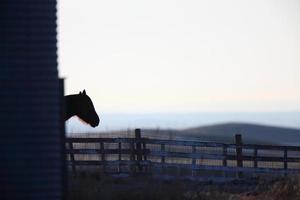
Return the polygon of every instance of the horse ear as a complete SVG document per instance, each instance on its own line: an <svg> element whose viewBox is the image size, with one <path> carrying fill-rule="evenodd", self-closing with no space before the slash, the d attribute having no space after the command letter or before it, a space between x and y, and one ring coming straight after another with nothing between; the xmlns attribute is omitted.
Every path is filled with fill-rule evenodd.
<svg viewBox="0 0 300 200"><path fill-rule="evenodd" d="M83 94L86 95L86 91L84 90L83 89Z"/></svg>
<svg viewBox="0 0 300 200"><path fill-rule="evenodd" d="M79 94L82 94L82 92L79 92Z"/></svg>

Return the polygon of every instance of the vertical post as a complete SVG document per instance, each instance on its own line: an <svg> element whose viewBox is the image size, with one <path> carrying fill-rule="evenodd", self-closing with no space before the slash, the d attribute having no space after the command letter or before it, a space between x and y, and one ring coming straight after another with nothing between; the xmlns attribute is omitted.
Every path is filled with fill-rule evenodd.
<svg viewBox="0 0 300 200"><path fill-rule="evenodd" d="M129 164L130 172L131 174L135 174L135 165L134 161L135 161L134 144L134 142L132 139L130 142L130 166Z"/></svg>
<svg viewBox="0 0 300 200"><path fill-rule="evenodd" d="M165 144L161 144L161 151L163 155L161 157L161 163L164 164L165 162L165 154L164 156L165 150Z"/></svg>
<svg viewBox="0 0 300 200"><path fill-rule="evenodd" d="M243 163L242 150L242 136L240 134L236 134L235 136L236 148L236 152L237 166L238 168L243 167ZM240 178L242 177L242 174L239 170L237 173L237 177Z"/></svg>
<svg viewBox="0 0 300 200"><path fill-rule="evenodd" d="M146 152L147 154L146 150L147 152L146 146L146 142L144 142L142 143L143 147L143 157L144 161L147 161L147 155ZM146 162L145 168L145 172L148 173L148 162Z"/></svg>
<svg viewBox="0 0 300 200"><path fill-rule="evenodd" d="M223 166L225 166L226 168L227 164L227 145L225 144L223 144Z"/></svg>
<svg viewBox="0 0 300 200"><path fill-rule="evenodd" d="M223 167L227 167L227 145L225 144L223 144L223 149L222 147L223 153L223 160L222 161ZM224 169L222 173L224 178L225 176L226 178L226 172Z"/></svg>
<svg viewBox="0 0 300 200"><path fill-rule="evenodd" d="M256 147L254 150L254 168L257 168L258 166L257 159L258 151Z"/></svg>
<svg viewBox="0 0 300 200"><path fill-rule="evenodd" d="M118 144L119 155L118 156L119 163L118 172L121 173L121 167L122 153L122 144L120 141Z"/></svg>
<svg viewBox="0 0 300 200"><path fill-rule="evenodd" d="M135 129L135 132L136 146L137 160L139 172L142 172L142 167L141 163L142 159L142 155L141 140L141 129Z"/></svg>
<svg viewBox="0 0 300 200"><path fill-rule="evenodd" d="M163 175L165 172L165 164L164 166L165 162L165 144L161 144L161 150L162 156L161 157L162 171Z"/></svg>
<svg viewBox="0 0 300 200"><path fill-rule="evenodd" d="M287 159L287 147L285 147L284 150L284 165L285 175L287 175L288 164Z"/></svg>
<svg viewBox="0 0 300 200"><path fill-rule="evenodd" d="M147 153L146 142L144 142L142 143L143 147L143 158L146 162L147 158Z"/></svg>
<svg viewBox="0 0 300 200"><path fill-rule="evenodd" d="M103 165L103 171L105 174L106 170L105 155L104 142L100 142L101 154L101 158Z"/></svg>
<svg viewBox="0 0 300 200"><path fill-rule="evenodd" d="M69 142L70 157L71 163L72 171L75 176L77 175L75 162L74 153L73 143L71 142Z"/></svg>
<svg viewBox="0 0 300 200"><path fill-rule="evenodd" d="M193 166L192 172L192 176L195 176L196 174L195 165L196 167L196 160L195 156L196 152L196 147L194 144L192 147L192 155L193 153L192 164L193 165L192 168Z"/></svg>
<svg viewBox="0 0 300 200"><path fill-rule="evenodd" d="M66 143L65 124L65 106L64 87L64 79L60 78L59 81L60 102L61 107L60 108L60 121L61 135L60 133L61 141L61 159L62 167L61 165L62 171L62 176L63 174L62 180L63 190L62 195L63 195L62 199L66 199L68 197L66 197L68 185L67 177L68 173L67 174L68 170L67 168L68 166L66 163L67 159L66 148Z"/></svg>

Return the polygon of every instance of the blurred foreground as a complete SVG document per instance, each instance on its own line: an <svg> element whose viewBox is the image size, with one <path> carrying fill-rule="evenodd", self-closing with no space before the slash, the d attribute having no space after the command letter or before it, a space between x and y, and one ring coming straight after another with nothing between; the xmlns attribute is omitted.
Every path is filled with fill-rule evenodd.
<svg viewBox="0 0 300 200"><path fill-rule="evenodd" d="M72 175L69 176L68 195L68 200L94 200L98 199L105 200L128 200L132 199L141 200L204 200L227 199L234 200L255 200L259 199L268 200L289 200L300 199L300 177L281 177L273 178L265 176L257 177L250 180L233 181L224 183L202 182L168 180L160 181L154 179L150 177L133 177L127 178L113 177L102 174L96 172L81 172L76 177Z"/></svg>

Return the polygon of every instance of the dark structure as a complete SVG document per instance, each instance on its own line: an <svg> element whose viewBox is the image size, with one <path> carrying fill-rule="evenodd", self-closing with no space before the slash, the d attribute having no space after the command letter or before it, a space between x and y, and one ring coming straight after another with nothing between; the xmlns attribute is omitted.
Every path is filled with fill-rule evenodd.
<svg viewBox="0 0 300 200"><path fill-rule="evenodd" d="M63 145L64 141L64 123L62 106L63 98L63 86L58 77L57 65L56 0L1 0L0 6L0 119L0 199L31 199L44 200L63 199L64 165Z"/></svg>

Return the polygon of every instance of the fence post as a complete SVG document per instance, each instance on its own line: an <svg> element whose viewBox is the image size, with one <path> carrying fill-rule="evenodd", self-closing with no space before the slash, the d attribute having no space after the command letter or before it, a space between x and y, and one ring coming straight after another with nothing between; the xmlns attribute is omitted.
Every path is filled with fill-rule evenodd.
<svg viewBox="0 0 300 200"><path fill-rule="evenodd" d="M164 165L165 161L165 154L164 156L165 150L165 144L161 144L161 151L163 155L161 157L161 163L163 163Z"/></svg>
<svg viewBox="0 0 300 200"><path fill-rule="evenodd" d="M165 172L165 164L164 166L165 162L165 154L164 156L165 150L165 144L161 144L161 152L163 155L161 157L162 171L163 175Z"/></svg>
<svg viewBox="0 0 300 200"><path fill-rule="evenodd" d="M196 147L194 144L192 147L193 158L192 159L192 166L193 164L192 168L193 166L192 172L192 176L196 176L196 172L195 168L196 164L196 158L194 158L196 151Z"/></svg>
<svg viewBox="0 0 300 200"><path fill-rule="evenodd" d="M223 167L227 167L227 145L225 144L223 144L223 162L222 160ZM223 170L223 177L226 177L226 172L227 171Z"/></svg>
<svg viewBox="0 0 300 200"><path fill-rule="evenodd" d="M120 141L118 144L119 155L118 156L119 163L118 172L121 173L121 168L122 154L122 144Z"/></svg>
<svg viewBox="0 0 300 200"><path fill-rule="evenodd" d="M148 167L147 156L146 152L147 154L146 150L147 152L146 146L146 142L144 142L142 143L143 149L143 158L145 162L146 160L145 165L146 163L145 168L145 172L148 173Z"/></svg>
<svg viewBox="0 0 300 200"><path fill-rule="evenodd" d="M105 164L106 166L105 159L105 155L104 142L100 142L101 154L101 159L103 164L103 168L104 174L106 172L106 168Z"/></svg>
<svg viewBox="0 0 300 200"><path fill-rule="evenodd" d="M257 159L258 151L256 147L254 150L254 168L257 168L258 166Z"/></svg>
<svg viewBox="0 0 300 200"><path fill-rule="evenodd" d="M131 139L130 142L130 164L129 166L131 175L134 175L135 173L135 152L134 143L134 139Z"/></svg>
<svg viewBox="0 0 300 200"><path fill-rule="evenodd" d="M74 153L73 142L70 141L69 143L70 155L71 165L73 174L76 176L77 175L75 162Z"/></svg>
<svg viewBox="0 0 300 200"><path fill-rule="evenodd" d="M135 129L135 132L136 146L137 160L139 172L142 172L142 164L141 166L142 159L142 155L141 140L141 129Z"/></svg>
<svg viewBox="0 0 300 200"><path fill-rule="evenodd" d="M223 144L223 166L225 166L226 168L227 164L227 145L225 144Z"/></svg>
<svg viewBox="0 0 300 200"><path fill-rule="evenodd" d="M236 134L235 136L236 148L236 152L237 166L238 168L243 167L243 163L242 148L242 136L240 134ZM237 177L240 178L242 178L242 172L238 171L237 173Z"/></svg>
<svg viewBox="0 0 300 200"><path fill-rule="evenodd" d="M287 158L287 147L285 147L284 150L284 163L285 177L287 174L288 165Z"/></svg>

